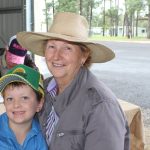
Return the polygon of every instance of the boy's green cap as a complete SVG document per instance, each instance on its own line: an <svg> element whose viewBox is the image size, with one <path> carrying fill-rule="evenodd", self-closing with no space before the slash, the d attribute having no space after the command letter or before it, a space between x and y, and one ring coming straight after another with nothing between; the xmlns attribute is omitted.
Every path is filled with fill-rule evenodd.
<svg viewBox="0 0 150 150"><path fill-rule="evenodd" d="M32 88L38 92L40 92L44 97L43 85L43 81L41 77L41 74L37 71L29 67L22 64L18 65L17 65L7 72L6 75L2 76L0 79L0 92L2 92L7 85L13 82L22 82L29 85Z"/></svg>

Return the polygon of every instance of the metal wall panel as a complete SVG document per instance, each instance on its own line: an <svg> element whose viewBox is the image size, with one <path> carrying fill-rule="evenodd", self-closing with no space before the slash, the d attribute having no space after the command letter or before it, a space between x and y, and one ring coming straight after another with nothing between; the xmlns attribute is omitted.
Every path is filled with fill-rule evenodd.
<svg viewBox="0 0 150 150"><path fill-rule="evenodd" d="M0 35L8 44L9 39L11 36L16 34L17 32L25 30L25 13L24 6L25 0L0 0ZM1 39L0 42L0 48L5 46Z"/></svg>
<svg viewBox="0 0 150 150"><path fill-rule="evenodd" d="M0 0L0 8L14 7L17 7L22 6L22 2L24 1L20 0Z"/></svg>

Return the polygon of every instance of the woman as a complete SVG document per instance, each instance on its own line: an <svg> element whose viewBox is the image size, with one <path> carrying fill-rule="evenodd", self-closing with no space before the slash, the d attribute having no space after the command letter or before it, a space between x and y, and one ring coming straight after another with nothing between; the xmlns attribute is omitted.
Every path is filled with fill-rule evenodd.
<svg viewBox="0 0 150 150"><path fill-rule="evenodd" d="M46 94L44 107L39 114L39 118L43 133L47 141L50 150L129 150L129 131L127 123L123 113L117 101L117 99L112 92L89 71L89 67L91 63L99 63L108 61L114 58L114 54L112 50L100 44L88 41L88 24L85 18L77 14L66 12L56 14L52 25L47 33L21 32L17 34L17 39L22 46L28 49L32 49L33 52L38 55L45 56L46 62L49 70L53 76L45 80L45 92Z"/></svg>

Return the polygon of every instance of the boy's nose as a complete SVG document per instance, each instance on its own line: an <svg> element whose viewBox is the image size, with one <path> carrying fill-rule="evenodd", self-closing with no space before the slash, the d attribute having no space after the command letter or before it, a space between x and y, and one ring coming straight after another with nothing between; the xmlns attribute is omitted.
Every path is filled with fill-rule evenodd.
<svg viewBox="0 0 150 150"><path fill-rule="evenodd" d="M14 104L14 108L16 108L20 107L20 101L19 100L15 100L13 106Z"/></svg>

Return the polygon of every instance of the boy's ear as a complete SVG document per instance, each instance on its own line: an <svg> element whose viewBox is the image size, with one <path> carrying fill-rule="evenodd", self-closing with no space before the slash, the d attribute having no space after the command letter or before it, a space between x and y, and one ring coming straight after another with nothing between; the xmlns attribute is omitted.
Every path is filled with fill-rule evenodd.
<svg viewBox="0 0 150 150"><path fill-rule="evenodd" d="M42 108L44 102L44 98L42 98L38 104L37 109L36 113L37 112L39 112Z"/></svg>

